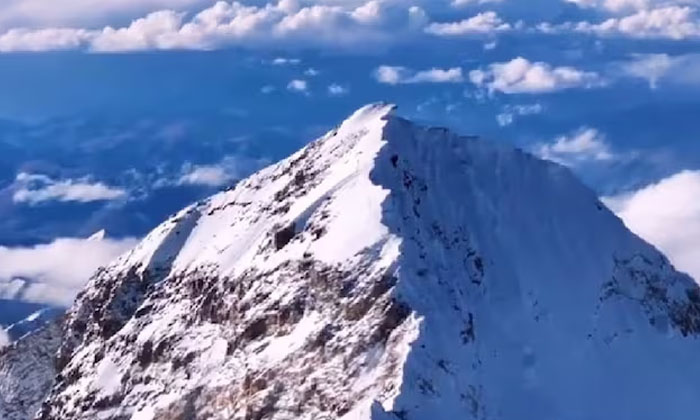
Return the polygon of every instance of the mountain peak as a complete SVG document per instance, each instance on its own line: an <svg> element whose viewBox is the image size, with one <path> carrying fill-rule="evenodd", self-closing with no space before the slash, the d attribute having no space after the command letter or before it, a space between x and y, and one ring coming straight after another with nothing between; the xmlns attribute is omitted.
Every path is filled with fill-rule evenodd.
<svg viewBox="0 0 700 420"><path fill-rule="evenodd" d="M343 125L363 125L373 121L385 119L389 116L393 115L398 108L395 104L391 104L386 102L375 102L364 106L355 111L355 112L343 122Z"/></svg>
<svg viewBox="0 0 700 420"><path fill-rule="evenodd" d="M133 250L96 274L68 314L59 360L60 375L40 414L45 419L131 418L136 419L196 418L319 419L514 419L526 412L533 418L633 418L637 419L680 418L700 408L695 392L679 393L679 389L697 390L700 319L700 292L692 280L676 271L661 254L635 236L565 169L505 146L439 129L421 127L393 115L393 105L375 104L361 108L337 128L285 160L260 171L227 191L184 209L154 230ZM662 378L664 386L654 388L654 398L648 398L649 378ZM661 360L684 366L670 370Z"/></svg>

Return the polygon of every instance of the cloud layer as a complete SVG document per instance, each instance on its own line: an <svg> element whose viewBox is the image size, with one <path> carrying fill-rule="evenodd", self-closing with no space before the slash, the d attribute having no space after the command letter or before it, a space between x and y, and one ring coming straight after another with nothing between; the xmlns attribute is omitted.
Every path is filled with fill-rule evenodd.
<svg viewBox="0 0 700 420"><path fill-rule="evenodd" d="M679 269L687 272L700 282L700 199L700 171L684 171L636 191L612 197L604 198L604 202L623 219L625 223L631 230L663 251Z"/></svg>
<svg viewBox="0 0 700 420"><path fill-rule="evenodd" d="M210 7L193 14L167 9L154 11L121 27L106 26L99 29L54 27L34 29L18 28L11 29L0 35L0 51L33 51L82 48L98 52L135 51L159 49L194 49L207 50L236 45L247 46L294 45L319 46L328 45L347 47L363 43L364 47L373 44L383 44L393 37L387 30L391 27L393 34L424 26L425 13L417 7L406 8L390 7L377 0L371 0L355 8L326 4L314 4L302 7L296 1L283 0L276 3L270 3L259 6L251 6L235 1L219 1Z"/></svg>
<svg viewBox="0 0 700 420"><path fill-rule="evenodd" d="M75 296L83 287L98 267L105 265L136 244L136 240L132 239L115 240L95 238L91 239L61 238L50 243L29 247L0 247L0 298L12 299L17 298L27 301L64 306L70 305Z"/></svg>
<svg viewBox="0 0 700 420"><path fill-rule="evenodd" d="M69 5L56 6L43 0L10 0L6 5L0 5L0 52L81 49L98 52L186 49L208 50L234 46L253 47L287 47L380 48L392 43L410 42L425 34L432 37L495 36L508 33L587 34L603 37L654 38L679 40L700 38L700 23L695 0L552 0L551 7L559 7L567 2L575 4L581 9L597 10L597 20L525 22L514 17L512 10L523 14L522 19L528 20L527 8L517 7L513 1L483 0L455 0L452 4L456 9L474 10L472 15L445 13L445 6L438 7L435 2L422 1L410 6L398 1L375 0L346 2L281 0L277 2L251 4L237 1L178 0L108 0L101 2L94 0L71 1ZM448 21L433 21L428 14L432 11L436 15L447 16ZM508 22L497 12L488 8L494 8L512 20ZM590 19L591 13L580 13Z"/></svg>

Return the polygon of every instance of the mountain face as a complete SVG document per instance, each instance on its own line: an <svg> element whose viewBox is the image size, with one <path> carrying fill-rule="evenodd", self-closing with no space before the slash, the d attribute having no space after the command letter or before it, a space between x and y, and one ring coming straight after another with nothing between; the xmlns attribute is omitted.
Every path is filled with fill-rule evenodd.
<svg viewBox="0 0 700 420"><path fill-rule="evenodd" d="M66 316L55 382L37 417L43 419L340 419L347 420L558 419L695 419L700 409L700 290L688 276L676 272L663 255L634 235L564 168L503 145L455 135L444 129L420 127L393 114L391 105L371 105L359 110L336 129L285 160L246 179L235 188L183 209L149 234L140 245L95 275Z"/></svg>
<svg viewBox="0 0 700 420"><path fill-rule="evenodd" d="M43 400L51 388L56 373L55 366L55 355L60 345L61 331L58 322L53 322L44 326L41 330L24 337L15 343L0 349L0 420L22 420L31 419L40 407Z"/></svg>

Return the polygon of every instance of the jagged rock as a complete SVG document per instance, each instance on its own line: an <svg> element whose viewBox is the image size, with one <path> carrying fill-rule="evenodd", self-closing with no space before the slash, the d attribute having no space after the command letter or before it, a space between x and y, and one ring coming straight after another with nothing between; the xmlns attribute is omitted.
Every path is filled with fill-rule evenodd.
<svg viewBox="0 0 700 420"><path fill-rule="evenodd" d="M57 320L47 324L42 328L23 337L9 346L0 349L0 420L25 420L33 418L53 384L56 373L55 365L56 353L59 347L61 334L60 324Z"/></svg>

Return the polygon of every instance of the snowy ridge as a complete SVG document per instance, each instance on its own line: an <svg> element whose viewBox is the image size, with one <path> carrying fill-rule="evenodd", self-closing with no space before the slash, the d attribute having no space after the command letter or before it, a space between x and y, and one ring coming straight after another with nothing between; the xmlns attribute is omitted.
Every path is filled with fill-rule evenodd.
<svg viewBox="0 0 700 420"><path fill-rule="evenodd" d="M15 341L43 328L47 325L55 321L63 314L64 310L59 308L48 307L50 308L41 309L31 314L27 317L7 327L5 330L11 340Z"/></svg>
<svg viewBox="0 0 700 420"><path fill-rule="evenodd" d="M339 127L287 159L244 180L236 188L186 208L152 232L139 246L96 274L68 314L59 360L60 375L39 416L43 419L140 419L204 418L213 419L520 419L524 412L534 419L657 418L689 419L700 407L700 341L700 291L691 279L674 271L665 257L635 236L564 168L502 145L453 134L444 129L420 127L393 114L393 105L375 104L360 109Z"/></svg>

